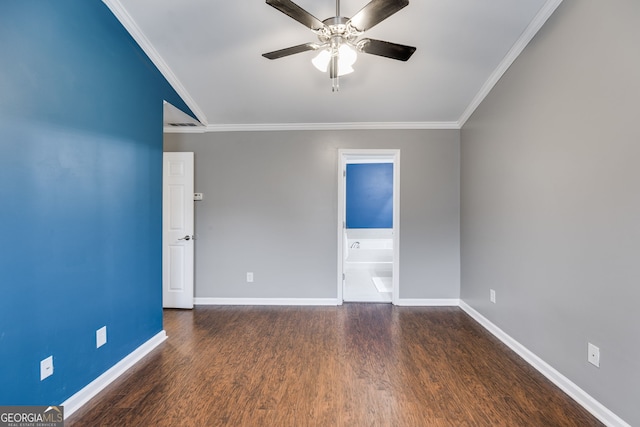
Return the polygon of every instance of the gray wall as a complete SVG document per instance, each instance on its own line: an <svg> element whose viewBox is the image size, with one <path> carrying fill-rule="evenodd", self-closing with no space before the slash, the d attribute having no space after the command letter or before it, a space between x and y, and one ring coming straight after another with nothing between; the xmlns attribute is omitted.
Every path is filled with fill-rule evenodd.
<svg viewBox="0 0 640 427"><path fill-rule="evenodd" d="M640 311L636 307L640 292L640 108L640 1L565 0L467 123L461 131L461 227L462 299L630 424L640 426ZM588 340L601 348L601 366L599 370L586 362ZM489 304L489 288L497 290L497 304Z"/></svg>
<svg viewBox="0 0 640 427"><path fill-rule="evenodd" d="M204 200L196 203L196 297L235 298L337 298L337 185L339 148L392 148L401 150L400 173L400 299L459 298L459 130L430 130L378 131L296 131L187 134L165 134L165 151L195 151L196 191L204 193ZM255 272L255 283L245 283L247 271Z"/></svg>

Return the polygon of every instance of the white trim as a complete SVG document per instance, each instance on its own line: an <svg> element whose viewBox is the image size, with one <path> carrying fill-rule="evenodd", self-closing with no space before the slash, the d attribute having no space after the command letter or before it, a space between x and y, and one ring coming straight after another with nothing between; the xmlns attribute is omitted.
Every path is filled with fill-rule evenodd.
<svg viewBox="0 0 640 427"><path fill-rule="evenodd" d="M462 114L458 121L459 129L463 126L508 69L522 52L548 19L562 2L562 0L548 0L528 26L484 84Z"/></svg>
<svg viewBox="0 0 640 427"><path fill-rule="evenodd" d="M227 298L205 297L196 297L194 300L194 305L246 305L267 306L271 305L292 306L333 306L340 305L339 299L331 298L304 298L300 299L296 298ZM460 299L398 299L396 305L401 306L430 306L434 307L439 306L451 306L455 307L459 306Z"/></svg>
<svg viewBox="0 0 640 427"><path fill-rule="evenodd" d="M167 339L166 332L163 330L140 346L86 386L66 400L60 405L64 407L64 416L66 418L75 412L105 388L148 354L159 345Z"/></svg>
<svg viewBox="0 0 640 427"><path fill-rule="evenodd" d="M186 126L182 127L178 126L163 126L163 133L205 133L208 129L204 126Z"/></svg>
<svg viewBox="0 0 640 427"><path fill-rule="evenodd" d="M624 421L551 366L528 349L510 336L463 301L460 301L459 307L463 310L487 330L491 333L557 386L583 407L607 426L626 427L632 427Z"/></svg>
<svg viewBox="0 0 640 427"><path fill-rule="evenodd" d="M345 231L344 224L346 220L346 181L345 177L346 165L352 163L362 163L368 159L374 163L384 160L393 163L393 236L392 291L392 304L398 304L400 283L399 277L400 249L400 214L400 149L338 149L338 157L339 166L337 178L338 189L337 236L338 241L337 260L337 299L341 305L344 300L344 259Z"/></svg>
<svg viewBox="0 0 640 427"><path fill-rule="evenodd" d="M396 305L401 306L423 306L430 307L428 306L436 307L440 306L447 307L459 307L460 299L413 299L399 298L396 303Z"/></svg>
<svg viewBox="0 0 640 427"><path fill-rule="evenodd" d="M221 298L197 297L193 299L195 305L245 305L268 306L334 306L338 305L338 300L335 298Z"/></svg>
<svg viewBox="0 0 640 427"><path fill-rule="evenodd" d="M138 26L120 2L120 0L102 0L138 44L160 72L195 115L199 122L206 126L207 120L203 112L199 107L183 85Z"/></svg>
<svg viewBox="0 0 640 427"><path fill-rule="evenodd" d="M419 130L430 129L460 129L460 124L457 122L346 122L344 123L273 123L251 124L210 124L206 126L206 132L224 132L247 131L276 131L299 130L408 130L415 129Z"/></svg>

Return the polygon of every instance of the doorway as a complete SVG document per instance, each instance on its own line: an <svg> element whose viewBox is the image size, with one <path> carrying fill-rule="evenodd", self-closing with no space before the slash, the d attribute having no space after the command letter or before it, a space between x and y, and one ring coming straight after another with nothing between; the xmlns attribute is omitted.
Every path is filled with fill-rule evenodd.
<svg viewBox="0 0 640 427"><path fill-rule="evenodd" d="M338 200L338 303L347 302L379 302L396 303L399 297L399 240L400 150L394 149L371 150L367 149L340 149L339 153Z"/></svg>

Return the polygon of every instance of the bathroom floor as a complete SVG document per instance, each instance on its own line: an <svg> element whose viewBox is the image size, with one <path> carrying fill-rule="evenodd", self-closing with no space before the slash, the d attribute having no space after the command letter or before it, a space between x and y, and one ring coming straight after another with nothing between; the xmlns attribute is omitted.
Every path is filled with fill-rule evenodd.
<svg viewBox="0 0 640 427"><path fill-rule="evenodd" d="M345 285L343 291L343 300L349 302L392 302L391 276L378 276L372 277L371 271L360 271L356 270L345 272ZM377 289L379 288L386 292L381 292Z"/></svg>

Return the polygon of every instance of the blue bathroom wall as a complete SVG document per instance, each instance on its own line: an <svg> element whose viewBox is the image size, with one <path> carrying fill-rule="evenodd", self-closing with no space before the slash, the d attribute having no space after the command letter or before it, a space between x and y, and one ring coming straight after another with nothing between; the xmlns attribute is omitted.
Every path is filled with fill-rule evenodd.
<svg viewBox="0 0 640 427"><path fill-rule="evenodd" d="M393 228L393 163L368 163L366 164L346 164L346 228Z"/></svg>
<svg viewBox="0 0 640 427"><path fill-rule="evenodd" d="M101 0L1 1L0 7L0 237L0 405L49 405L63 402L162 330L161 259L162 194L162 99L187 110L183 102ZM53 355L54 375L40 381L40 360ZM95 332L107 325L107 344L96 350Z"/></svg>

